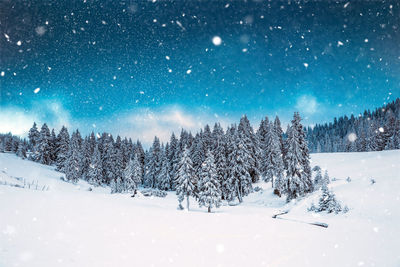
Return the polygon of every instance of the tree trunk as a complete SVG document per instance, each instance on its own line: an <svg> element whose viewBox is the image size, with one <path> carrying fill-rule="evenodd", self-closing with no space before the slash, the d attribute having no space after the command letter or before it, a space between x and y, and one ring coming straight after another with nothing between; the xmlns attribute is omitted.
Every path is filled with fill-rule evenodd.
<svg viewBox="0 0 400 267"><path fill-rule="evenodd" d="M187 210L189 210L189 195L187 195Z"/></svg>
<svg viewBox="0 0 400 267"><path fill-rule="evenodd" d="M208 207L208 211L210 214L211 210L211 207Z"/></svg>
<svg viewBox="0 0 400 267"><path fill-rule="evenodd" d="M238 185L237 188L238 199L241 204L242 201L241 191Z"/></svg>

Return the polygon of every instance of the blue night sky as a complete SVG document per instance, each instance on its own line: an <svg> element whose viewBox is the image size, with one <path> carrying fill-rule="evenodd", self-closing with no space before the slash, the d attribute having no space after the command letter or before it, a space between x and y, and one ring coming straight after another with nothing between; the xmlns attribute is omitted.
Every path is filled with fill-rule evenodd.
<svg viewBox="0 0 400 267"><path fill-rule="evenodd" d="M400 96L400 3L396 1L245 1L66 1L6 1L0 2L0 132L12 131L23 136L35 120L39 123L48 122L51 127L59 128L63 124L86 133L93 131L109 131L149 142L158 134L165 142L171 131L179 132L181 127L194 131L206 123L220 122L224 125L238 121L242 114L247 114L255 128L262 117L279 115L284 123L288 122L294 111L300 111L306 125L330 121L336 116L354 114L380 106Z"/></svg>

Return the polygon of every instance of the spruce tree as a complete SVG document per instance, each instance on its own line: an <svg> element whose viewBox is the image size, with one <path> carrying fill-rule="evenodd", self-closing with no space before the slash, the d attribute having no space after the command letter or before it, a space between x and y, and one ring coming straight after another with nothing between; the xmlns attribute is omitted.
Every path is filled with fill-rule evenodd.
<svg viewBox="0 0 400 267"><path fill-rule="evenodd" d="M216 123L213 130L212 135L212 140L213 142L211 151L214 156L217 174L217 178L219 182L223 200L224 198L225 200L228 194L225 190L225 187L223 187L226 182L228 170L227 169L227 156L226 137L223 129L220 124Z"/></svg>
<svg viewBox="0 0 400 267"><path fill-rule="evenodd" d="M302 126L300 122L301 120L300 115L296 112L293 119L289 130L287 142L287 152L286 156L287 168L287 200L289 201L305 194L312 191L313 189L311 177L311 166L310 168L308 149L305 139L305 135Z"/></svg>
<svg viewBox="0 0 400 267"><path fill-rule="evenodd" d="M69 145L70 139L69 134L67 129L64 125L58 134L56 142L57 142L56 161L56 170L63 172L65 171L65 165L68 157L69 149Z"/></svg>
<svg viewBox="0 0 400 267"><path fill-rule="evenodd" d="M103 168L101 156L100 152L97 145L96 145L92 156L87 175L88 182L93 185L96 186L101 185L103 181Z"/></svg>
<svg viewBox="0 0 400 267"><path fill-rule="evenodd" d="M80 179L82 174L81 171L81 161L82 157L81 150L81 142L82 142L80 134L78 130L72 134L71 140L69 146L69 151L68 156L65 167L65 176L67 180L72 182L75 183Z"/></svg>
<svg viewBox="0 0 400 267"><path fill-rule="evenodd" d="M40 134L37 128L37 126L35 122L34 123L32 127L29 131L28 137L29 141L29 145L31 153L31 159L35 161L36 159L36 146L39 140Z"/></svg>
<svg viewBox="0 0 400 267"><path fill-rule="evenodd" d="M227 160L228 158L228 171L226 183L224 186L228 193L227 200L233 200L234 198L238 198L239 202L243 202L243 196L245 196L252 192L252 178L249 172L250 168L249 165L251 161L251 157L244 143L244 141L235 126L233 126L230 131L228 145L227 147L228 151Z"/></svg>
<svg viewBox="0 0 400 267"><path fill-rule="evenodd" d="M144 178L144 185L148 187L155 188L156 188L157 182L157 178L161 170L161 151L160 140L156 137L155 136L152 147L150 148L148 158L147 156L146 171Z"/></svg>
<svg viewBox="0 0 400 267"><path fill-rule="evenodd" d="M206 159L201 166L201 170L199 178L199 207L207 207L209 213L213 207L219 208L221 204L221 194L220 185L218 180L216 167L214 162L214 158L212 154L207 150Z"/></svg>
<svg viewBox="0 0 400 267"><path fill-rule="evenodd" d="M247 150L244 152L250 156L247 160L248 160L246 165L247 171L250 174L252 182L258 182L260 174L259 171L259 162L260 154L259 141L257 137L254 133L249 121L246 115L241 117L240 122L238 126L237 131L243 145L243 150Z"/></svg>
<svg viewBox="0 0 400 267"><path fill-rule="evenodd" d="M141 166L138 155L135 155L133 159L130 159L130 160L127 166L124 171L124 189L125 191L135 193L142 180L142 173Z"/></svg>
<svg viewBox="0 0 400 267"><path fill-rule="evenodd" d="M36 144L37 148L37 161L41 163L46 165L50 165L52 162L52 155L51 136L50 131L46 123L45 122L41 128L41 130L39 136L39 138Z"/></svg>
<svg viewBox="0 0 400 267"><path fill-rule="evenodd" d="M176 185L176 193L178 196L179 208L184 209L181 204L186 196L186 207L189 211L189 197L194 196L194 192L195 188L194 181L196 180L195 176L195 172L192 165L192 162L189 155L189 149L185 148L178 166Z"/></svg>
<svg viewBox="0 0 400 267"><path fill-rule="evenodd" d="M166 152L164 151L162 152L161 161L161 168L159 173L157 177L157 187L161 190L169 190L170 188L171 182L171 178L169 174L169 164L166 156Z"/></svg>
<svg viewBox="0 0 400 267"><path fill-rule="evenodd" d="M23 158L21 159L25 159L27 157L26 154L26 148L24 142L21 140L20 139L18 147L17 156Z"/></svg>

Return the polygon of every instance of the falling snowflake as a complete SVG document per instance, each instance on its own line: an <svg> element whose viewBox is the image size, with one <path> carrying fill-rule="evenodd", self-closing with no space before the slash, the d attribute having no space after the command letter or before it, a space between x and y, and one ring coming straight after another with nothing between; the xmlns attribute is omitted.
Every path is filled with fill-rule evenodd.
<svg viewBox="0 0 400 267"><path fill-rule="evenodd" d="M218 36L214 36L212 39L213 44L216 46L217 46L221 45L222 41L222 39Z"/></svg>
<svg viewBox="0 0 400 267"><path fill-rule="evenodd" d="M33 92L36 94L40 91L40 88L36 88L36 90L35 88Z"/></svg>
<svg viewBox="0 0 400 267"><path fill-rule="evenodd" d="M354 133L350 133L347 137L350 142L354 142L357 138L357 135Z"/></svg>
<svg viewBox="0 0 400 267"><path fill-rule="evenodd" d="M190 69L189 69L185 72L188 74L189 74L193 71Z"/></svg>
<svg viewBox="0 0 400 267"><path fill-rule="evenodd" d="M46 30L47 29L43 26L39 26L35 28L35 31L37 35L41 36L45 34Z"/></svg>

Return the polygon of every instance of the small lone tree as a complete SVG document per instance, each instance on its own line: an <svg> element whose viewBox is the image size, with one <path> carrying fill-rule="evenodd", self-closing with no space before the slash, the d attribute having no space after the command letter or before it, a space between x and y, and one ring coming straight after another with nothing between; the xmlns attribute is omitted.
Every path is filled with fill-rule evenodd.
<svg viewBox="0 0 400 267"><path fill-rule="evenodd" d="M209 213L213 207L219 208L221 204L221 194L220 185L218 181L218 177L213 155L207 150L206 159L201 166L200 177L199 182L200 180L199 191L199 206L201 207L206 206Z"/></svg>
<svg viewBox="0 0 400 267"><path fill-rule="evenodd" d="M186 196L187 204L187 208L189 211L189 197L194 196L194 192L195 186L193 182L195 179L195 172L192 165L192 162L189 156L189 149L185 148L178 166L178 170L176 184L176 192L178 196L179 205L178 208L183 209L181 204Z"/></svg>
<svg viewBox="0 0 400 267"><path fill-rule="evenodd" d="M135 193L137 188L141 181L142 173L142 171L137 154L136 153L133 160L131 159L128 164L124 171L124 190L128 192L131 192Z"/></svg>

